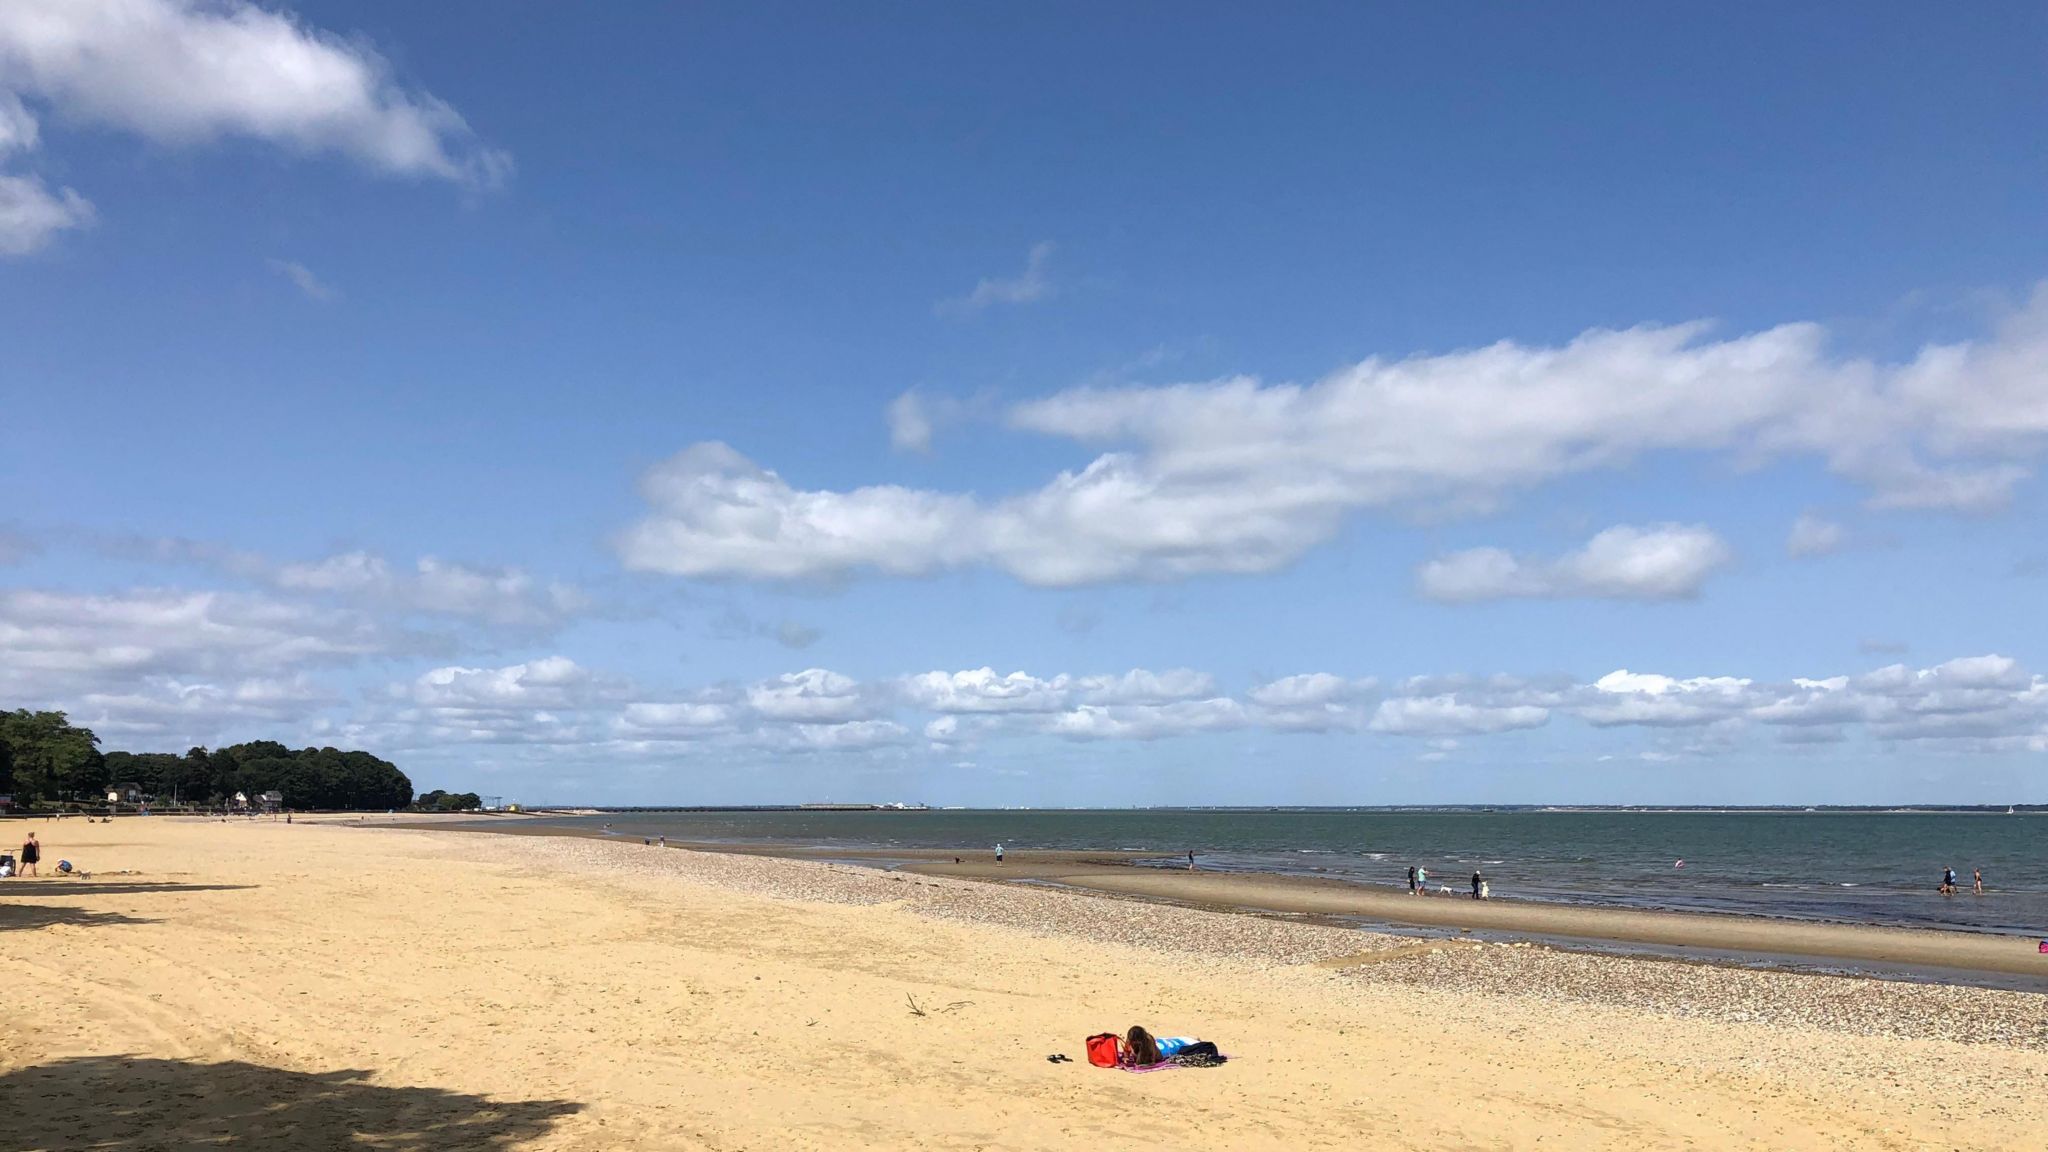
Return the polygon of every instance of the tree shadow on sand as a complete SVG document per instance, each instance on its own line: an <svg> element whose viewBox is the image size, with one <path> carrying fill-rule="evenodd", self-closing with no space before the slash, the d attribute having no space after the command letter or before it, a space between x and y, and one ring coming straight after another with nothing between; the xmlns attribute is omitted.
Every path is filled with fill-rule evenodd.
<svg viewBox="0 0 2048 1152"><path fill-rule="evenodd" d="M114 912L98 912L66 905L20 904L0 901L0 932L43 928L58 925L81 927L95 927L151 923L155 921Z"/></svg>
<svg viewBox="0 0 2048 1152"><path fill-rule="evenodd" d="M246 890L257 886L247 884L191 883L156 881L129 881L74 879L52 875L42 878L18 878L0 883L0 896L12 895L26 897L79 895L115 895L231 891Z"/></svg>
<svg viewBox="0 0 2048 1152"><path fill-rule="evenodd" d="M368 1072L350 1071L310 1074L240 1062L203 1063L169 1059L105 1056L63 1060L22 1068L0 1077L0 1124L16 1135L7 1145L39 1152L152 1152L191 1148L327 1150L372 1148L392 1152L511 1149L549 1132L559 1118L580 1111L581 1104L558 1100L500 1101L428 1087L386 1087L368 1082Z"/></svg>

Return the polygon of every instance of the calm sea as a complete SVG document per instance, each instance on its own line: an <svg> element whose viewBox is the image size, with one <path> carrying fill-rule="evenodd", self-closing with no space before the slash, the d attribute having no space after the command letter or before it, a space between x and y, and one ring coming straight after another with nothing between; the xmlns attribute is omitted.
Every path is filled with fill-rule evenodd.
<svg viewBox="0 0 2048 1152"><path fill-rule="evenodd" d="M904 812L625 813L552 819L551 823L596 828L610 822L616 834L702 841L854 848L924 848L987 852L999 841L1009 849L1130 849L1161 854L1160 866L1183 865L1191 848L1208 869L1313 874L1377 886L1402 887L1410 864L1428 868L1431 883L1466 891L1473 870L1483 871L1495 896L1594 904L1705 910L1879 924L1935 926L2024 935L2048 935L2048 816L1972 814L1115 810L943 811ZM1944 867L1957 869L1964 893L1944 898L1935 891ZM1968 894L1971 870L1983 869L1987 895Z"/></svg>

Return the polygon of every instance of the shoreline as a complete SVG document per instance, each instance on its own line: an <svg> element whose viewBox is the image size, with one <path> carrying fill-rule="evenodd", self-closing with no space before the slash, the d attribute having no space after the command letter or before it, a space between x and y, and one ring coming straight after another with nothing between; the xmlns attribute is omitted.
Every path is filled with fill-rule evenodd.
<svg viewBox="0 0 2048 1152"><path fill-rule="evenodd" d="M1423 941L1277 916L1226 914L1150 899L734 852L655 851L619 837L507 837L454 824L160 821L70 826L52 848L94 876L0 881L0 928L18 961L13 1010L0 1016L0 1107L38 1148L420 1146L562 1152L761 1147L809 1150L997 1147L1038 1152L1119 1139L1237 1152L1349 1147L1664 1149L1758 1147L1839 1152L2033 1147L2048 1130L2048 997L2031 993L1734 968L1453 939ZM1086 1064L1082 1038L1133 1024L1215 1040L1232 1058L1224 1067L1134 1077Z"/></svg>
<svg viewBox="0 0 2048 1152"><path fill-rule="evenodd" d="M2038 952L2038 937L1771 917L1731 912L1623 908L1499 898L1478 902L1462 895L1412 896L1337 879L1274 873L1186 871L1136 866L1136 861L1166 858L1152 852L1019 850L999 866L979 850L850 848L669 840L666 847L721 854L835 862L920 875L1007 885L1054 886L1098 897L1157 902L1213 911L1286 918L1400 934L1528 941L1546 946L1619 955L1642 955L1729 967L1802 969L1906 981L1979 986L2048 993L2048 955ZM437 829L510 835L592 839L635 847L637 837L523 821L501 827L459 828L437 822Z"/></svg>

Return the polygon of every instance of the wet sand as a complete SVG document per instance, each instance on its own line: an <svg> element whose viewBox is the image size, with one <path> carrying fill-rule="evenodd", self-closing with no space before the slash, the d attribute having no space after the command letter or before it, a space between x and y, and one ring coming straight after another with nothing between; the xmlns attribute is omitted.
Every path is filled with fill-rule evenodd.
<svg viewBox="0 0 2048 1152"><path fill-rule="evenodd" d="M11 957L8 1010L0 1015L0 1147L58 1152L116 1148L697 1149L1045 1149L1142 1144L1187 1149L1793 1149L2032 1149L2048 1138L2048 998L2022 993L1744 970L1394 936L1024 884L995 884L823 862L658 849L612 840L154 818L40 828L55 854L97 872L91 879L0 880L0 943ZM1234 1059L1221 1068L1135 1076L1082 1062L1083 1037L1134 1023L1216 1039Z"/></svg>
<svg viewBox="0 0 2048 1152"><path fill-rule="evenodd" d="M1709 962L1788 962L1934 980L1987 982L2004 987L2048 992L2048 961L2034 938L1939 930L1829 923L1725 914L1613 908L1504 899L1474 900L1466 894L1412 896L1397 888L1378 889L1336 879L1134 866L1137 860L1160 860L1158 853L1017 850L999 865L985 848L973 851L831 848L670 841L669 847L724 853L859 863L928 875L989 882L1052 885L1118 897L1170 902L1212 910L1332 918L1342 922L1487 934L1592 946L1632 946ZM637 844L639 840L534 822L498 828L520 834L591 836Z"/></svg>

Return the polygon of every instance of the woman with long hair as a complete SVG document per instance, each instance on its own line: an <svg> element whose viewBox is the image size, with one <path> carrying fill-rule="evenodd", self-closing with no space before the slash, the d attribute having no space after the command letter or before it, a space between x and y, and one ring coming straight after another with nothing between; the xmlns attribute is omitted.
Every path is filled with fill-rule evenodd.
<svg viewBox="0 0 2048 1152"><path fill-rule="evenodd" d="M1160 1063L1163 1058L1157 1043L1152 1035L1143 1026L1133 1025L1128 1031L1125 1038L1125 1059L1128 1064L1138 1067L1144 1067Z"/></svg>

